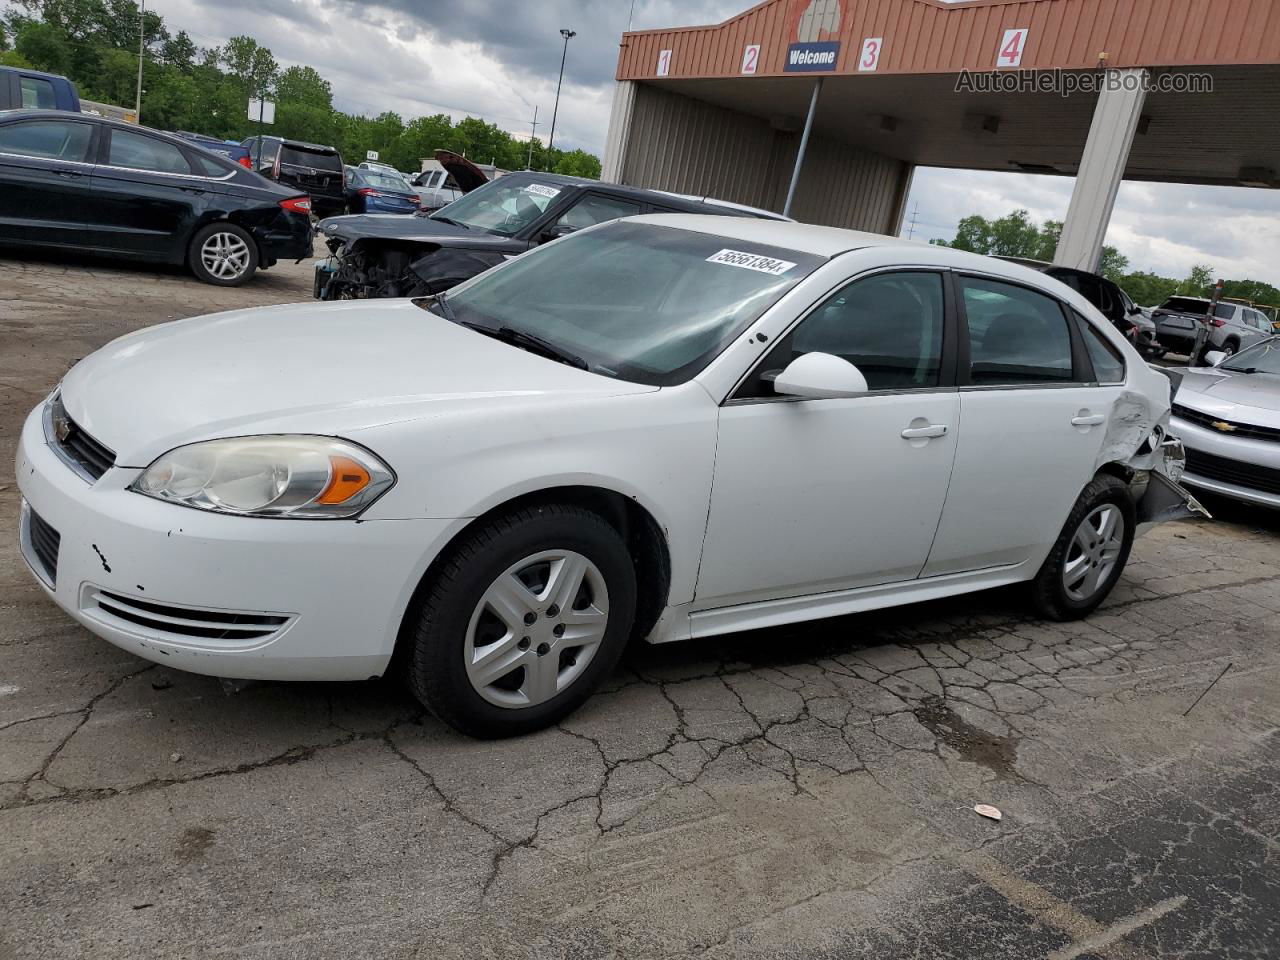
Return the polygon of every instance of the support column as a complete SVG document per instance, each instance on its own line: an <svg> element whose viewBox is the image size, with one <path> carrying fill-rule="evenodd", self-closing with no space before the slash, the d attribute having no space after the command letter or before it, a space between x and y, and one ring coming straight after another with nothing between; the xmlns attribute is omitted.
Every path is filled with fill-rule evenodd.
<svg viewBox="0 0 1280 960"><path fill-rule="evenodd" d="M1054 261L1055 265L1096 272L1100 264L1101 250L1145 101L1147 74L1145 69L1107 70L1105 86L1099 97Z"/></svg>
<svg viewBox="0 0 1280 960"><path fill-rule="evenodd" d="M898 186L888 224L884 231L886 235L896 237L900 235L904 221L909 197L914 180L915 165L906 161L902 161L903 168L899 178Z"/></svg>
<svg viewBox="0 0 1280 960"><path fill-rule="evenodd" d="M616 81L602 166L601 181L613 183L622 183L627 149L629 143L636 93L636 81Z"/></svg>
<svg viewBox="0 0 1280 960"><path fill-rule="evenodd" d="M818 77L814 83L810 103L803 130L783 211L783 216L790 216L794 199L816 112L819 96L823 82L823 77Z"/></svg>

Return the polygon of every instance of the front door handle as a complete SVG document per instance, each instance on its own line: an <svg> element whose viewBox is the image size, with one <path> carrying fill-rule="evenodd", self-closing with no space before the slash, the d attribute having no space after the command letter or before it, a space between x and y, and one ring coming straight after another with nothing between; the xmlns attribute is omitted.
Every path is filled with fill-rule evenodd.
<svg viewBox="0 0 1280 960"><path fill-rule="evenodd" d="M58 171L58 176L70 179L78 179L83 177L83 173L75 171Z"/></svg>
<svg viewBox="0 0 1280 960"><path fill-rule="evenodd" d="M1088 427L1100 425L1106 422L1106 417L1103 415L1091 415L1083 412L1071 420L1072 426L1083 427Z"/></svg>
<svg viewBox="0 0 1280 960"><path fill-rule="evenodd" d="M901 435L904 439L911 440L939 438L947 435L949 428L945 425L936 425L933 424L923 427L903 429Z"/></svg>

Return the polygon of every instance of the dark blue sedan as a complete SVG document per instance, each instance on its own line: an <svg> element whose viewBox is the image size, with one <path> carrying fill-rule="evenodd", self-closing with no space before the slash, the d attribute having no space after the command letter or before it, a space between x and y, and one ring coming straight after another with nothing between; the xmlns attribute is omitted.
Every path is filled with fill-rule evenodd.
<svg viewBox="0 0 1280 960"><path fill-rule="evenodd" d="M419 208L419 199L415 190L401 177L376 171L349 168L346 190L348 208L351 213L398 213L405 214L416 213Z"/></svg>

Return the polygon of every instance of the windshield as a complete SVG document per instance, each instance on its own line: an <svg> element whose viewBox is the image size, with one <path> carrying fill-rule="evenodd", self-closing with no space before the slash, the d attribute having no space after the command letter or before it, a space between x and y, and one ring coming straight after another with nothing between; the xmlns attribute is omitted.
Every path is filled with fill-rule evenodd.
<svg viewBox="0 0 1280 960"><path fill-rule="evenodd" d="M445 295L446 313L459 322L528 333L583 361L596 373L645 384L670 385L684 382L700 371L722 348L825 260L820 257L751 242L643 223L615 222L552 242L471 280Z"/></svg>
<svg viewBox="0 0 1280 960"><path fill-rule="evenodd" d="M487 183L445 206L435 215L465 226L505 236L513 236L532 224L560 194L562 187L553 184L526 181L512 182L505 179Z"/></svg>
<svg viewBox="0 0 1280 960"><path fill-rule="evenodd" d="M1238 372L1253 372L1280 376L1280 338L1271 338L1244 350L1218 365L1217 369Z"/></svg>

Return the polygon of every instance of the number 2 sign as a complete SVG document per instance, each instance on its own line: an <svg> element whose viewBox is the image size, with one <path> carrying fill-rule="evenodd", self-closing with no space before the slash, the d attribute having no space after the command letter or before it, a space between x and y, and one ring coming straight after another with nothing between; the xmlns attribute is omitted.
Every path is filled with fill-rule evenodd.
<svg viewBox="0 0 1280 960"><path fill-rule="evenodd" d="M883 44L883 38L868 38L864 40L858 64L858 71L863 72L872 72L877 70Z"/></svg>
<svg viewBox="0 0 1280 960"><path fill-rule="evenodd" d="M754 44L745 46L741 67L741 74L754 74L757 72L760 50L761 48L759 44Z"/></svg>
<svg viewBox="0 0 1280 960"><path fill-rule="evenodd" d="M659 52L657 64L656 75L660 77L664 77L669 75L672 54L672 50L666 49Z"/></svg>
<svg viewBox="0 0 1280 960"><path fill-rule="evenodd" d="M996 64L997 68L1016 68L1020 65L1025 48L1029 32L1027 28L1008 29L1004 32Z"/></svg>

